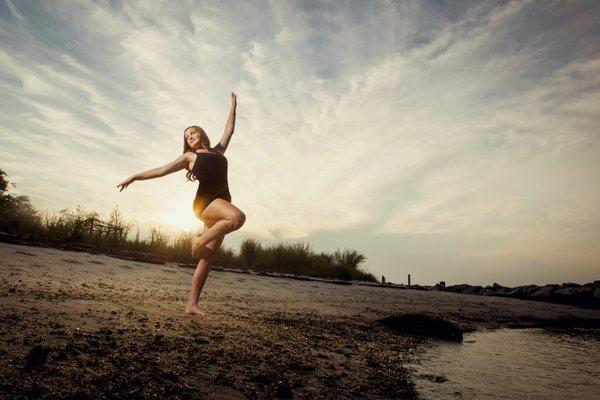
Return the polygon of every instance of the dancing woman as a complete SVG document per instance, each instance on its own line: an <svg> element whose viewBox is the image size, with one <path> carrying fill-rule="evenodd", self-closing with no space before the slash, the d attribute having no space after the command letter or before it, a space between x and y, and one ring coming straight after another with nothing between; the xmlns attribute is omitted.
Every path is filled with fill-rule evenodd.
<svg viewBox="0 0 600 400"><path fill-rule="evenodd" d="M204 224L204 233L192 235L191 246L192 256L201 258L192 278L191 290L185 313L191 315L203 316L205 314L198 308L198 301L216 253L225 235L241 228L246 218L244 213L231 203L231 196L229 192L227 176L227 160L224 155L233 134L235 125L237 98L236 94L232 92L230 113L226 124L224 133L219 143L215 147L211 147L209 138L203 129L198 126L191 126L185 129L183 135L184 143L183 154L169 164L133 175L118 185L120 192L134 181L151 179L161 177L183 169L187 170L186 176L189 181L198 180L199 184L192 207L195 214Z"/></svg>

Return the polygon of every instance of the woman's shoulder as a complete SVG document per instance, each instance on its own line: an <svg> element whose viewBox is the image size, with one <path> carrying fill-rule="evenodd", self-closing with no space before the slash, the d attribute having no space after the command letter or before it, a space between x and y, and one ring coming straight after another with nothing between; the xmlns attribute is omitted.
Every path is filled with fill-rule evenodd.
<svg viewBox="0 0 600 400"><path fill-rule="evenodd" d="M184 153L183 152L183 157L188 161L194 161L196 156L194 155L198 153L193 152L195 151L189 150Z"/></svg>

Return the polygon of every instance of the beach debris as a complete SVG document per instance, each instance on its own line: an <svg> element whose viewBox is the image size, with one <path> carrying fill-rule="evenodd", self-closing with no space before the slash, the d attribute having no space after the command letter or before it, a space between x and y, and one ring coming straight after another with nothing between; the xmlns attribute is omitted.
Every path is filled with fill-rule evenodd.
<svg viewBox="0 0 600 400"><path fill-rule="evenodd" d="M455 341L461 342L463 339L463 332L457 325L452 322L445 320L440 317L417 313L411 313L407 314L390 316L376 321L380 324L399 333L412 334L420 336L432 337L444 340Z"/></svg>

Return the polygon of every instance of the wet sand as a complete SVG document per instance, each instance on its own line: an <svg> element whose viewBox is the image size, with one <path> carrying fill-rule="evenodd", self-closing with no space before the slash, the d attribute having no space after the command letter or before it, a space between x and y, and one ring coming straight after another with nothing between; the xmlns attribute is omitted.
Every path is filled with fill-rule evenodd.
<svg viewBox="0 0 600 400"><path fill-rule="evenodd" d="M172 264L158 265L123 260L103 255L0 243L0 397L13 398L212 398L416 398L416 393L409 374L402 364L413 359L422 346L424 338L399 334L373 322L380 318L411 312L420 312L450 320L465 330L525 326L542 326L555 320L572 321L577 324L600 321L600 311L550 303L439 292L395 289L354 285L347 286L212 270L202 294L201 307L208 314L202 318L184 315L193 270Z"/></svg>

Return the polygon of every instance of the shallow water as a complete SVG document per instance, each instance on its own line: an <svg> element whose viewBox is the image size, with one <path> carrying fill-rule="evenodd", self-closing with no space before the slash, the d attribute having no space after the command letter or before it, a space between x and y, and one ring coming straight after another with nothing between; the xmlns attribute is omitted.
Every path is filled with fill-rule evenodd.
<svg viewBox="0 0 600 400"><path fill-rule="evenodd" d="M542 329L502 329L494 331L467 333L462 344L433 341L418 361L409 366L421 398L429 399L600 399L600 340L597 331L580 331L569 333L550 332Z"/></svg>

